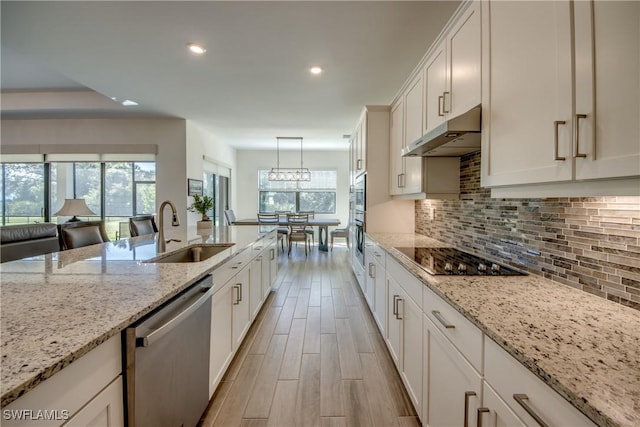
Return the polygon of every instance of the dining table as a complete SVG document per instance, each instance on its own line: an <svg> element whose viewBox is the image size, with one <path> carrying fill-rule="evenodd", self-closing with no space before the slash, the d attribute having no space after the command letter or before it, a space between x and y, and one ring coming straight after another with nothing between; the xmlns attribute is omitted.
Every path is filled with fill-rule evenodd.
<svg viewBox="0 0 640 427"><path fill-rule="evenodd" d="M317 226L319 230L318 241L318 247L320 251L328 252L328 226L337 226L341 224L340 220L337 218L309 218L306 225L313 226ZM265 222L259 222L257 218L251 218L247 219L242 219L234 221L231 225L275 225ZM278 226L282 226L285 227L289 225L287 220L285 217L281 217L278 222Z"/></svg>

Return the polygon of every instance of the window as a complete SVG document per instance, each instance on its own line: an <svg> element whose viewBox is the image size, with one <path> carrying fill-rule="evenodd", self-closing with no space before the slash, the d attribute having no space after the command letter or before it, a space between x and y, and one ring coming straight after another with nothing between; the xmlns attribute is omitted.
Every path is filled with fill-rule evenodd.
<svg viewBox="0 0 640 427"><path fill-rule="evenodd" d="M1 163L0 192L1 196L0 205L3 225L51 221L57 222L58 218L52 215L63 206L64 198L83 198L90 209L106 222L106 230L112 240L122 235L122 230L128 230L128 218L135 215L154 213L156 204L156 163L150 161L128 162L85 161L54 161L46 163ZM94 217L82 217L83 221Z"/></svg>
<svg viewBox="0 0 640 427"><path fill-rule="evenodd" d="M45 183L44 178L45 174L44 163L3 163L1 170L0 189L2 196L0 203L0 208L2 212L2 225L24 224L44 221L45 213Z"/></svg>
<svg viewBox="0 0 640 427"><path fill-rule="evenodd" d="M336 202L337 170L323 170L311 171L311 181L302 182L269 181L268 176L269 170L259 170L259 212L288 211L304 211L311 210L321 214L332 214L336 212Z"/></svg>

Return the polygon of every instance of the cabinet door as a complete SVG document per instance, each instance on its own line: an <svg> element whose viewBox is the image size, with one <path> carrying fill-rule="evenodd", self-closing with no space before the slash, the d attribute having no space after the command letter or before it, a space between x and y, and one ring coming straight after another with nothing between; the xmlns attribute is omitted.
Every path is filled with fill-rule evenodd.
<svg viewBox="0 0 640 427"><path fill-rule="evenodd" d="M448 117L456 117L468 111L481 103L481 38L479 2L473 2L450 31L447 41L448 70L447 74L449 93L444 99L444 107Z"/></svg>
<svg viewBox="0 0 640 427"><path fill-rule="evenodd" d="M425 372L428 372L428 412L427 417L422 421L431 426L466 426L477 425L477 410L479 406L481 393L481 377L475 370L442 334L428 318L424 315L423 320L425 346Z"/></svg>
<svg viewBox="0 0 640 427"><path fill-rule="evenodd" d="M375 264L375 281L374 286L375 290L374 305L374 310L373 314L382 336L386 336L385 331L386 331L387 301L386 277L386 272L381 263L377 262Z"/></svg>
<svg viewBox="0 0 640 427"><path fill-rule="evenodd" d="M388 276L386 280L388 289L387 293L388 297L387 302L387 320L388 318L386 340L391 356L399 371L402 371L401 360L402 362L402 356L401 352L402 348L402 322L398 314L398 301L402 296L402 290L392 277Z"/></svg>
<svg viewBox="0 0 640 427"><path fill-rule="evenodd" d="M402 376L413 404L418 414L422 413L423 366L423 347L422 343L423 335L423 314L420 308L404 291L401 300L398 304L399 317L402 319L403 330L402 335Z"/></svg>
<svg viewBox="0 0 640 427"><path fill-rule="evenodd" d="M252 260L250 271L250 279L249 283L250 291L248 297L249 297L250 305L251 319L255 318L260 309L263 298L262 283L262 261L263 255L261 255Z"/></svg>
<svg viewBox="0 0 640 427"><path fill-rule="evenodd" d="M478 412L478 416L482 418L482 422L477 425L486 425L494 427L512 427L517 426L526 427L526 425L507 405L490 386L486 381L483 381L483 407L487 410L482 412Z"/></svg>
<svg viewBox="0 0 640 427"><path fill-rule="evenodd" d="M491 186L571 180L573 171L572 146L572 63L570 5L569 1L540 2L536 1L520 2L491 1L483 3L483 64L488 67L483 70L485 92L483 90L483 185ZM557 128L557 142L554 136Z"/></svg>
<svg viewBox="0 0 640 427"><path fill-rule="evenodd" d="M250 268L244 268L231 280L233 321L232 323L233 337L233 347L234 351L239 347L250 325L251 314L250 309L249 298Z"/></svg>
<svg viewBox="0 0 640 427"><path fill-rule="evenodd" d="M404 116L405 122L405 141L404 145L407 146L419 139L423 134L423 125L422 121L423 105L423 80L422 75L418 75L411 83L404 95L405 112Z"/></svg>
<svg viewBox="0 0 640 427"><path fill-rule="evenodd" d="M262 256L262 280L261 280L263 301L266 300L271 289L272 279L272 263L275 257L276 249L275 245L271 244L265 251Z"/></svg>
<svg viewBox="0 0 640 427"><path fill-rule="evenodd" d="M574 2L576 65L576 115L585 115L577 122L576 147L576 178L581 179L635 176L640 175L640 4L636 1L628 2L618 1Z"/></svg>
<svg viewBox="0 0 640 427"><path fill-rule="evenodd" d="M210 374L209 388L209 397L212 396L223 375L227 365L230 361L233 354L232 321L233 288L230 281L221 289L215 292L212 298L210 363L209 376Z"/></svg>
<svg viewBox="0 0 640 427"><path fill-rule="evenodd" d="M377 274L377 268L376 264L373 259L370 258L366 265L367 265L366 288L365 298L371 311L373 311L375 306L375 286Z"/></svg>
<svg viewBox="0 0 640 427"><path fill-rule="evenodd" d="M124 426L123 382L122 381L122 375L118 377L69 420L66 425L77 427L83 426L92 427L111 427Z"/></svg>
<svg viewBox="0 0 640 427"><path fill-rule="evenodd" d="M390 179L389 186L391 195L398 195L403 193L401 180L404 169L404 163L405 159L401 155L402 148L404 147L404 104L401 97L391 108L390 121Z"/></svg>
<svg viewBox="0 0 640 427"><path fill-rule="evenodd" d="M366 160L367 162L367 137L366 133L367 123L367 115L366 110L362 116L358 125L358 130L357 134L358 140L358 162L359 172L365 172L367 169Z"/></svg>
<svg viewBox="0 0 640 427"><path fill-rule="evenodd" d="M404 96L405 111L404 112L404 140L403 147L409 145L419 139L423 134L423 83L422 74L419 74L409 86ZM402 187L402 193L407 194L418 193L422 191L422 157L406 157L404 160L404 168L401 175L400 183Z"/></svg>
<svg viewBox="0 0 640 427"><path fill-rule="evenodd" d="M444 122L445 118L443 103L446 89L446 63L447 65L445 45L446 45L443 41L432 53L427 61L424 72L425 101L424 114L424 133L426 133L434 128Z"/></svg>

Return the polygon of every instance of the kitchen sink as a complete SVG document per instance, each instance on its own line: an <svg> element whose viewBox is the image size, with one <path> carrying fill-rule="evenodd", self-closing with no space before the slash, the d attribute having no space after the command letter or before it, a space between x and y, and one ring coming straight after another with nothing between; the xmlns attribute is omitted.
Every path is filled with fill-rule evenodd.
<svg viewBox="0 0 640 427"><path fill-rule="evenodd" d="M200 262L220 253L234 245L234 243L227 243L223 244L199 244L191 245L185 248L175 251L144 261L146 263L187 263Z"/></svg>

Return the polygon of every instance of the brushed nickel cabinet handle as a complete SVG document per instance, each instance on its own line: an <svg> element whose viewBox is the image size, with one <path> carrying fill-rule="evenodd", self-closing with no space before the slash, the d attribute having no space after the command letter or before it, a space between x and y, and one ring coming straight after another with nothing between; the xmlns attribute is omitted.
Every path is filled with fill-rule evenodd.
<svg viewBox="0 0 640 427"><path fill-rule="evenodd" d="M243 301L243 290L242 292L243 284L241 283L237 284L239 285L239 302Z"/></svg>
<svg viewBox="0 0 640 427"><path fill-rule="evenodd" d="M275 250L276 249L272 248L270 250L270 260L274 260L275 258Z"/></svg>
<svg viewBox="0 0 640 427"><path fill-rule="evenodd" d="M559 126L561 125L565 125L567 121L554 121L554 160L561 161L563 161L567 159L564 157L560 157L558 152L559 148L558 149L559 141Z"/></svg>
<svg viewBox="0 0 640 427"><path fill-rule="evenodd" d="M477 394L473 391L467 391L465 392L464 403L464 427L469 427L468 423L469 407L469 397L476 396Z"/></svg>
<svg viewBox="0 0 640 427"><path fill-rule="evenodd" d="M400 316L399 309L399 305L398 305L397 310L397 314L396 316L398 320L403 320L403 317ZM398 298L397 301L399 303L404 301L404 299L402 298ZM404 303L403 303L403 307L404 307Z"/></svg>
<svg viewBox="0 0 640 427"><path fill-rule="evenodd" d="M444 116L444 112L442 111L444 108L444 96L442 95L440 96L438 96L438 116L442 117Z"/></svg>
<svg viewBox="0 0 640 427"><path fill-rule="evenodd" d="M588 115L582 114L576 114L575 137L576 142L575 144L576 148L576 152L575 157L578 158L585 158L588 156L584 153L580 153L580 145L579 147L580 137L579 126L581 118L582 119L586 119Z"/></svg>
<svg viewBox="0 0 640 427"><path fill-rule="evenodd" d="M455 325L449 323L444 319L439 311L434 310L431 312L436 319L447 329L451 329L455 328Z"/></svg>
<svg viewBox="0 0 640 427"><path fill-rule="evenodd" d="M398 320L399 320L398 315L398 307L397 303L399 299L399 297L398 295L394 295L393 298L393 313Z"/></svg>
<svg viewBox="0 0 640 427"><path fill-rule="evenodd" d="M540 417L526 402L530 398L525 394L514 394L513 397L516 401L535 421L542 427L549 427Z"/></svg>
<svg viewBox="0 0 640 427"><path fill-rule="evenodd" d="M369 277L374 278L375 278L375 264L370 262L369 265Z"/></svg>
<svg viewBox="0 0 640 427"><path fill-rule="evenodd" d="M236 290L236 297L233 303L233 305L239 305L240 300L239 297L239 292L240 294L239 288L239 284L237 284L233 286L234 287L232 288Z"/></svg>
<svg viewBox="0 0 640 427"><path fill-rule="evenodd" d="M358 159L357 162L357 170L361 170L362 168L362 159Z"/></svg>
<svg viewBox="0 0 640 427"><path fill-rule="evenodd" d="M446 113L450 113L450 110L448 110L444 107L446 107L446 102L447 96L448 94L450 98L450 92L446 91L444 92L443 93L443 113L448 114Z"/></svg>
<svg viewBox="0 0 640 427"><path fill-rule="evenodd" d="M489 409L485 407L482 407L477 409L477 427L483 427L482 418L485 413L489 413L490 411Z"/></svg>

